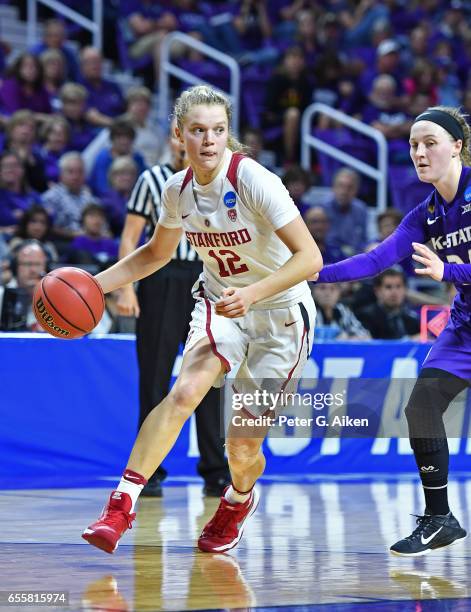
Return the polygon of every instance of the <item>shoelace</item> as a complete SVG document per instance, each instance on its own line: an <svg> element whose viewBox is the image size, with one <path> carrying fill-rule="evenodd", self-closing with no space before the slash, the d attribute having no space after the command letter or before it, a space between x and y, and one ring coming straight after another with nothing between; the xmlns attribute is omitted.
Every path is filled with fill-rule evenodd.
<svg viewBox="0 0 471 612"><path fill-rule="evenodd" d="M210 524L210 531L218 535L223 534L228 523L229 523L233 520L234 514L229 513L239 513L241 509L226 502L219 506L217 511ZM240 504L243 508L246 504Z"/></svg>
<svg viewBox="0 0 471 612"><path fill-rule="evenodd" d="M417 515L413 514L411 516L416 516L416 524L418 525L411 535L404 539L411 541L417 539L424 533L427 528L433 524L434 516L432 515Z"/></svg>
<svg viewBox="0 0 471 612"><path fill-rule="evenodd" d="M105 511L102 519L113 526L117 526L118 522L122 522L123 517L126 521L129 529L132 529L132 521L135 520L136 513L128 513L122 510L111 508L105 509Z"/></svg>

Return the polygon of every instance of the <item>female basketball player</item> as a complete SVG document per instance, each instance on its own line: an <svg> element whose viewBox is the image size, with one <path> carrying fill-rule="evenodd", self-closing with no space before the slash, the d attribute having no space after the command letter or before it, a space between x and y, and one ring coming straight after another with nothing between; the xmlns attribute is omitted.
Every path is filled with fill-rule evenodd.
<svg viewBox="0 0 471 612"><path fill-rule="evenodd" d="M405 411L407 417L411 444L424 489L426 507L424 515L417 518L418 525L411 535L393 545L390 550L396 555L417 556L449 545L467 535L448 508L447 489L449 455L447 439L442 417L450 402L468 385L471 375L471 178L470 129L463 115L456 109L448 107L433 107L420 114L413 123L410 135L410 154L420 180L432 184L435 188L429 196L406 216L393 234L368 254L362 254L323 268L318 281L327 282L351 281L377 275L383 270L413 254L413 259L424 266L415 270L417 274L428 276L437 281L454 282L458 292L453 305L449 322L427 355ZM433 250L426 245L430 241Z"/></svg>
<svg viewBox="0 0 471 612"><path fill-rule="evenodd" d="M233 387L244 392L257 390L257 379L279 381L278 390L284 389L299 376L311 350L315 310L306 279L321 269L323 258L281 181L253 160L232 152L240 146L229 133L231 113L228 99L208 87L198 86L185 91L177 101L174 111L177 122L176 134L185 146L190 164L188 170L177 173L167 181L162 198L162 215L150 242L96 277L105 293L147 276L162 267L171 259L183 231L204 262L203 272L194 289L196 300L180 373L170 393L149 415L142 425L124 474L98 521L84 531L83 536L90 543L110 553L116 549L118 541L134 519L133 509L142 488L173 446L183 425L212 385L218 385L224 374L240 365ZM205 527L198 541L199 549L210 552L228 550L239 542L246 521L258 506L258 496L254 486L266 463L260 447L269 426L230 433L226 444L232 480L213 519ZM258 417L267 407L249 410Z"/></svg>

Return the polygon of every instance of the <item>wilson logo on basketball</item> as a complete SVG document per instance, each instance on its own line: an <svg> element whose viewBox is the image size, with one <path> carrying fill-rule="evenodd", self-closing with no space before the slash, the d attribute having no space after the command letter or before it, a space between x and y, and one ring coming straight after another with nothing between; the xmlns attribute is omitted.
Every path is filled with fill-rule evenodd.
<svg viewBox="0 0 471 612"><path fill-rule="evenodd" d="M54 331L64 336L69 336L70 332L54 324L54 320L51 314L47 310L41 298L39 298L36 303L36 309L41 318L46 324L49 327Z"/></svg>

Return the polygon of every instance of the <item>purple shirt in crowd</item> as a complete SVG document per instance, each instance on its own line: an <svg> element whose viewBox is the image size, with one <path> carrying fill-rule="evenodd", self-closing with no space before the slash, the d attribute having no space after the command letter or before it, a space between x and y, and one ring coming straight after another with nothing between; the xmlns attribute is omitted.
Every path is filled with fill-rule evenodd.
<svg viewBox="0 0 471 612"><path fill-rule="evenodd" d="M42 113L51 113L51 108L48 93L43 87L35 91L30 95L26 93L21 84L16 78L4 79L0 87L0 111L6 114L10 115L21 109L27 109L33 112Z"/></svg>
<svg viewBox="0 0 471 612"><path fill-rule="evenodd" d="M118 241L114 239L104 237L98 238L94 238L85 235L81 235L74 238L71 244L71 249L78 251L85 251L95 256L99 260L105 262L111 259L118 259Z"/></svg>
<svg viewBox="0 0 471 612"><path fill-rule="evenodd" d="M69 150L74 151L82 152L94 138L98 132L98 129L85 121L72 121L67 118L70 128L70 137L68 146Z"/></svg>
<svg viewBox="0 0 471 612"><path fill-rule="evenodd" d="M18 224L25 211L34 204L40 204L40 195L33 191L31 191L24 193L17 193L4 189L0 189L0 227L6 227Z"/></svg>
<svg viewBox="0 0 471 612"><path fill-rule="evenodd" d="M115 117L124 112L125 108L124 100L120 89L116 84L104 79L101 80L99 84L93 84L85 79L81 79L80 83L86 88L89 94L87 104L88 108L94 108L108 116Z"/></svg>
<svg viewBox="0 0 471 612"><path fill-rule="evenodd" d="M435 189L424 201L406 215L394 233L377 246L374 250L325 267L320 273L318 282L337 282L350 281L375 276L395 264L412 255L414 251L412 243L416 242L424 244L431 240L431 245L441 260L445 262L443 280L454 283L458 293L454 301L452 311L452 320L455 325L471 325L471 168L463 167L456 195L450 203L446 202Z"/></svg>

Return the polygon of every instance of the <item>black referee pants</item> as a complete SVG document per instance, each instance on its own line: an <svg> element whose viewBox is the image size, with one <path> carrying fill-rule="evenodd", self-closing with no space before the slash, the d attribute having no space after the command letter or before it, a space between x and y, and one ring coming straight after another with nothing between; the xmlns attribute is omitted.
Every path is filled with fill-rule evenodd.
<svg viewBox="0 0 471 612"><path fill-rule="evenodd" d="M172 370L181 343L185 342L195 301L191 294L191 289L202 269L202 263L173 260L162 269L139 282L138 297L140 312L136 327L137 350L139 370L139 399L140 403L139 428L149 413L168 393ZM221 478L228 478L228 468L224 453L224 442L220 434L220 390L212 388L195 411L197 435L200 457L197 470L207 483L215 483ZM163 479L167 474L161 465L158 470L158 475Z"/></svg>

